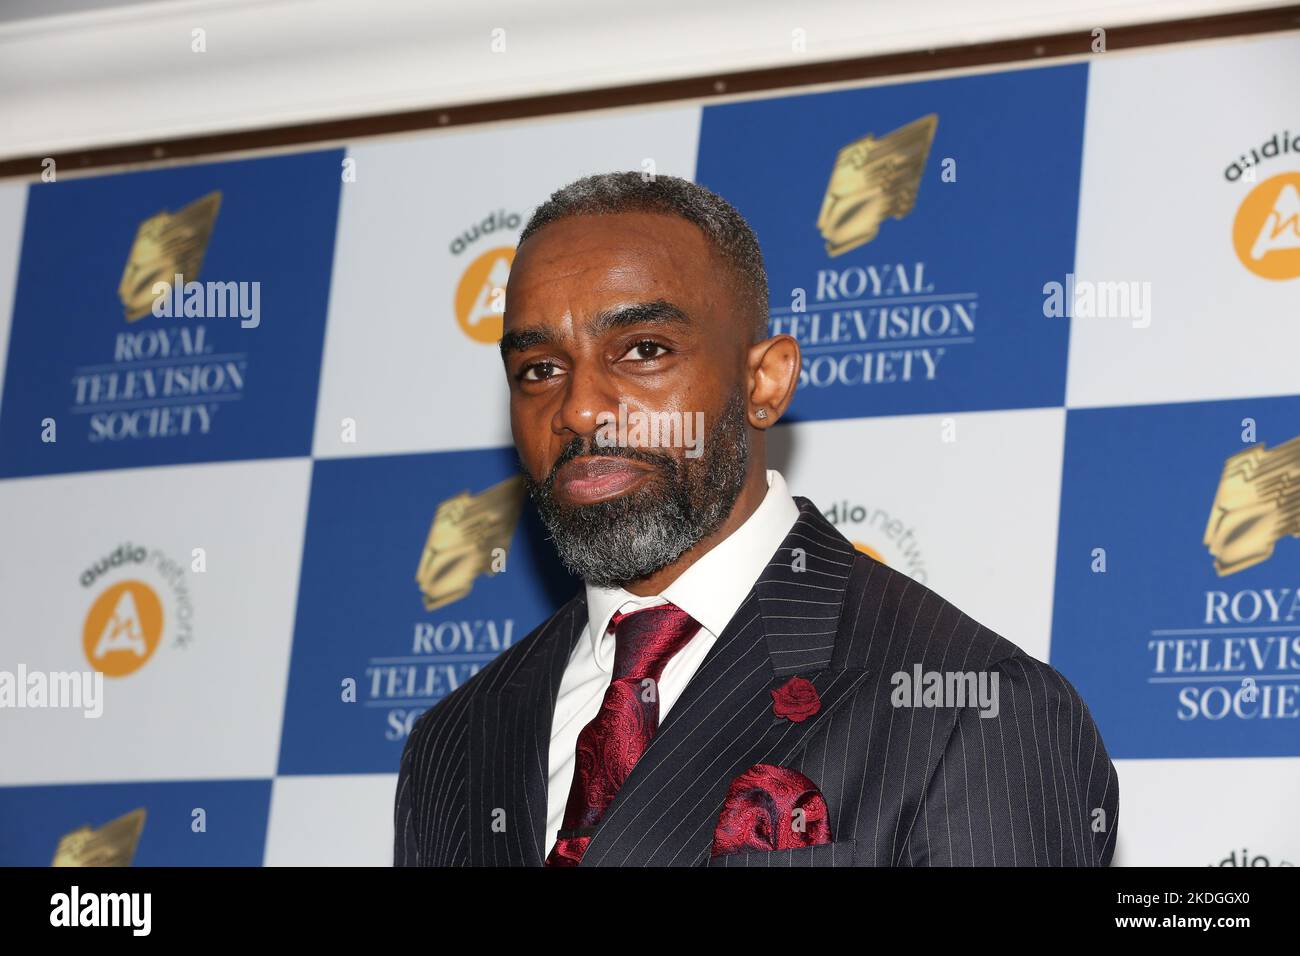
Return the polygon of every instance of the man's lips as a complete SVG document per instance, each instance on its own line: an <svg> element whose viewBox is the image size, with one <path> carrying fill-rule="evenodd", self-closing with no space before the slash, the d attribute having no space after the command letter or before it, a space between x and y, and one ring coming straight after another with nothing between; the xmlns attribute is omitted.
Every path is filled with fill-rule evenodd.
<svg viewBox="0 0 1300 956"><path fill-rule="evenodd" d="M555 486L563 498L575 503L590 503L614 497L625 492L649 476L651 472L645 465L627 459L595 456L576 458L562 466L557 474Z"/></svg>

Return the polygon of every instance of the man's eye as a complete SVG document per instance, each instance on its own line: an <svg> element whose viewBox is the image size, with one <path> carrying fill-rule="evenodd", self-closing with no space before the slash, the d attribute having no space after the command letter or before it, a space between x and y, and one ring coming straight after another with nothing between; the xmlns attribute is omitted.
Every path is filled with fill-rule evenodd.
<svg viewBox="0 0 1300 956"><path fill-rule="evenodd" d="M540 381L548 379L555 374L556 366L550 362L539 362L525 366L518 374L518 379L522 381Z"/></svg>
<svg viewBox="0 0 1300 956"><path fill-rule="evenodd" d="M668 348L652 340L645 340L633 344L624 357L639 360L652 360L668 353Z"/></svg>

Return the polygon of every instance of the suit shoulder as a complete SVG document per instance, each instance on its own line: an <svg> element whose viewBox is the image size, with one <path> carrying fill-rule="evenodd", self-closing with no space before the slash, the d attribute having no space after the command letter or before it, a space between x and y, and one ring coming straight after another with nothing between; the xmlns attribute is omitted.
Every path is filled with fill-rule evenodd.
<svg viewBox="0 0 1300 956"><path fill-rule="evenodd" d="M1051 665L1035 658L1017 647L1014 652L995 663L995 669L1001 684L1000 694L1011 704L1013 713L1022 715L1028 712L1040 717L1052 715L1073 715L1073 720L1091 726L1095 725L1091 713L1081 694L1064 674Z"/></svg>
<svg viewBox="0 0 1300 956"><path fill-rule="evenodd" d="M521 639L500 653L459 687L421 715L414 723L410 736L414 738L420 733L426 734L435 726L460 720L467 712L472 700L483 693L492 693L500 690L531 657L541 649L544 634L558 625L565 632L570 626L582 624L575 619L581 615L585 621L585 598L579 593Z"/></svg>
<svg viewBox="0 0 1300 956"><path fill-rule="evenodd" d="M855 558L847 583L840 633L847 646L836 649L847 666L897 669L922 664L927 669L987 669L1024 651L1015 644L978 622L928 586L860 552Z"/></svg>

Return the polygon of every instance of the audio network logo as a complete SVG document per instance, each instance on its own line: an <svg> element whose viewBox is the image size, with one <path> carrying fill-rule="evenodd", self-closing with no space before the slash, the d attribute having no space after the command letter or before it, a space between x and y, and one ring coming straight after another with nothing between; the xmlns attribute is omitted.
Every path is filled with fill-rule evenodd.
<svg viewBox="0 0 1300 956"><path fill-rule="evenodd" d="M522 226L520 214L498 210L464 231L451 242L450 252L457 257L464 254L483 241L492 242L492 246L478 253L463 271L456 287L454 306L456 320L462 332L476 343L495 345L502 338L505 303L505 290L513 260L516 235Z"/></svg>
<svg viewBox="0 0 1300 956"><path fill-rule="evenodd" d="M158 550L127 542L85 569L79 578L83 588L103 587L93 599L84 619L82 633L83 650L90 666L107 677L126 677L141 669L154 655L160 644L169 619L175 619L172 628L175 646L186 647L193 638L193 608L184 566ZM161 594L166 596L170 609L166 611Z"/></svg>
<svg viewBox="0 0 1300 956"><path fill-rule="evenodd" d="M1284 171L1260 182L1258 170L1265 164L1279 159L1292 164L1300 164L1300 133L1283 130L1241 155L1224 169L1224 179L1232 185L1250 190L1239 205L1232 227L1232 244L1241 264L1256 276L1271 280L1286 280L1300 277L1300 170Z"/></svg>
<svg viewBox="0 0 1300 956"><path fill-rule="evenodd" d="M896 514L881 507L873 508L846 500L834 501L823 513L826 518L851 540L856 550L911 577L919 583L927 584L928 577L923 550L915 534L915 529Z"/></svg>
<svg viewBox="0 0 1300 956"><path fill-rule="evenodd" d="M1295 864L1286 859L1278 857L1270 857L1261 853L1252 854L1248 849L1243 847L1238 858L1237 851L1233 850L1229 855L1211 866L1232 868L1237 867L1250 867L1254 868L1273 867L1294 867Z"/></svg>

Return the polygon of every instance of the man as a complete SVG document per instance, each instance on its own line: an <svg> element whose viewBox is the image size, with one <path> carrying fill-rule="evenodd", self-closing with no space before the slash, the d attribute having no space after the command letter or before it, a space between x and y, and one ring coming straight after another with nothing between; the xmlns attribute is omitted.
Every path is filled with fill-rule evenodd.
<svg viewBox="0 0 1300 956"><path fill-rule="evenodd" d="M1115 849L1118 778L1084 701L1064 678L908 577L858 552L807 499L792 497L781 475L765 466L765 435L791 403L800 370L800 348L788 335L768 337L766 276L756 237L738 212L714 193L682 179L617 173L579 179L538 208L522 234L508 284L501 351L510 388L512 429L526 484L561 558L586 586L551 618L415 722L402 757L395 806L396 865L943 865L1107 865ZM627 437L610 423L639 417L682 426L667 443ZM699 412L706 427L685 439Z"/></svg>

